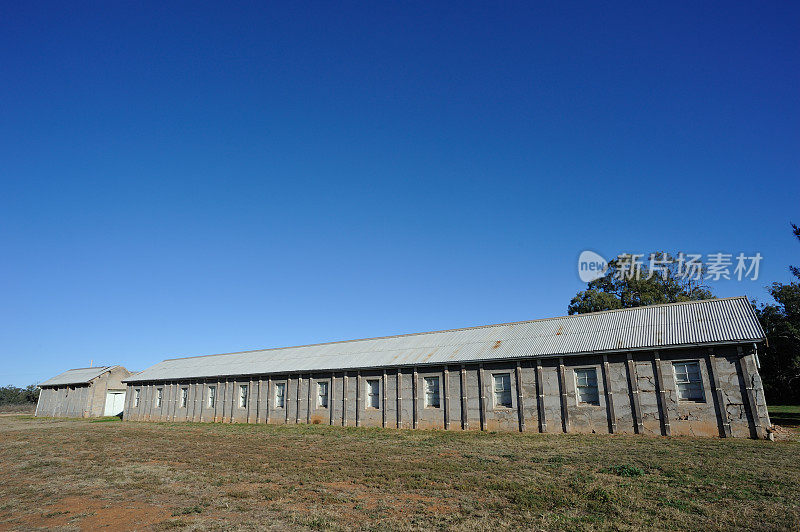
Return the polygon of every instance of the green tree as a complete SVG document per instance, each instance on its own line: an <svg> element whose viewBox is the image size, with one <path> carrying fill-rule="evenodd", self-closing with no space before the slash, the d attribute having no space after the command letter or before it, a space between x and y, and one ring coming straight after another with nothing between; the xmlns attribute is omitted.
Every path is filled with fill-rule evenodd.
<svg viewBox="0 0 800 532"><path fill-rule="evenodd" d="M767 400L774 403L800 403L800 267L790 266L790 271L797 280L789 283L773 283L768 290L776 303L758 307L754 300L753 305L767 336L767 345L763 347L759 357L761 362L761 373ZM792 223L793 235L800 241L800 228Z"/></svg>
<svg viewBox="0 0 800 532"><path fill-rule="evenodd" d="M35 385L30 385L25 388L21 388L14 386L9 385L0 387L0 405L15 404L36 403L39 395L39 388Z"/></svg>
<svg viewBox="0 0 800 532"><path fill-rule="evenodd" d="M572 299L568 307L569 314L576 314L665 303L669 303L693 300L709 299L714 297L708 287L702 284L703 266L699 262L690 267L681 255L677 257L662 252L649 255L642 263L638 275L632 275L634 260L630 255L621 255L610 262L604 276L588 283L586 290L580 291ZM650 256L655 258L654 267L650 268Z"/></svg>

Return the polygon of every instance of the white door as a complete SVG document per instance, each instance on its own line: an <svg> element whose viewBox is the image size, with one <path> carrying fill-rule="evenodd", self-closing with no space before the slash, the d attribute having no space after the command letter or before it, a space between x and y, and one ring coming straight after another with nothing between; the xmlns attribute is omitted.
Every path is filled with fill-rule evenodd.
<svg viewBox="0 0 800 532"><path fill-rule="evenodd" d="M125 392L123 391L108 391L105 407L104 416L116 416L122 413L124 408Z"/></svg>

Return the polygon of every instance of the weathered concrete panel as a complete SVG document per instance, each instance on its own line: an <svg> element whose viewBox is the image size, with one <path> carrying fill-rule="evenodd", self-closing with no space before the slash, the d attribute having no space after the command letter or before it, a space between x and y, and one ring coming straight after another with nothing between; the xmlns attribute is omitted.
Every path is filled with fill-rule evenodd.
<svg viewBox="0 0 800 532"><path fill-rule="evenodd" d="M519 430L518 406L515 373L516 365L507 363L484 364L484 374L486 378L484 385L484 395L486 399L486 430L493 431L515 431ZM494 390L495 376L506 376L510 379L512 405L508 407L500 405L496 400Z"/></svg>
<svg viewBox="0 0 800 532"><path fill-rule="evenodd" d="M417 409L419 417L417 427L423 429L444 429L443 374L443 368L436 370L428 367L424 370L418 370L418 394L417 401L418 405ZM438 379L439 389L439 406L425 406L425 378L434 378Z"/></svg>
<svg viewBox="0 0 800 532"><path fill-rule="evenodd" d="M666 392L667 412L671 416L670 423L672 435L703 436L720 436L721 414L717 412L709 368L707 353L700 349L693 349L670 353L662 353L662 366ZM697 360L700 367L704 397L703 401L683 401L678 399L677 388L674 377L673 361ZM717 359L717 377L726 364ZM726 389L722 388L724 394Z"/></svg>
<svg viewBox="0 0 800 532"><path fill-rule="evenodd" d="M563 432L563 424L561 412L561 391L559 383L558 370L558 361L555 359L542 360L542 388L545 417L547 421L547 432Z"/></svg>
<svg viewBox="0 0 800 532"><path fill-rule="evenodd" d="M603 378L602 357L579 357L573 359L565 360L566 367L565 372L566 397L570 423L570 432L587 433L609 433L608 415ZM579 403L577 395L575 369L593 369L597 380L598 404Z"/></svg>
<svg viewBox="0 0 800 532"><path fill-rule="evenodd" d="M378 427L382 426L383 412L383 407L382 400L383 394L382 371L366 371L361 373L359 386L361 391L360 395L359 408L360 426L370 427ZM377 381L379 388L379 404L378 408L371 408L368 404L368 381Z"/></svg>
<svg viewBox="0 0 800 532"><path fill-rule="evenodd" d="M445 387L445 367L402 368L399 378L397 368L369 370L344 374L327 372L286 376L275 375L241 379L194 381L128 386L130 400L126 401L126 419L290 423L345 424L349 426L397 426L413 428L443 429L447 411L451 430L481 430L482 409L484 430L520 431L520 405L526 431L539 431L540 396L547 432L607 433L611 424L608 391L611 395L616 433L635 433L634 398L639 398L642 432L718 436L727 422L732 436L743 437L765 433L768 422L760 379L752 353L738 353L734 347L717 348L712 358L702 349L661 351L658 360L651 351L632 354L630 367L625 353L607 354L607 382L604 373L606 369L603 356L563 357L563 371L557 358L541 359L541 381L534 360L520 360L518 375L516 360L464 365L463 382L461 366L447 366L448 383ZM698 360L702 372L703 401L679 401L672 363L682 360ZM59 398L57 390L43 390L38 409L67 404L65 412L81 411L83 402L98 392L87 390L64 390L65 398ZM597 382L597 404L579 402L575 371L579 369L594 369ZM511 397L510 407L499 403L494 390L495 375L508 375ZM425 406L425 377L439 378L439 406ZM378 380L378 408L369 403L367 382ZM317 383L328 383L328 407L318 405ZM285 408L276 408L275 393L277 383L285 383ZM217 404L212 408L207 405L208 386L217 386ZM248 401L243 408L239 402L240 385L247 385ZM153 405L158 388L164 388L164 401L161 409ZM189 400L185 408L179 405L181 388L189 389ZM141 390L139 407L134 404L135 389Z"/></svg>

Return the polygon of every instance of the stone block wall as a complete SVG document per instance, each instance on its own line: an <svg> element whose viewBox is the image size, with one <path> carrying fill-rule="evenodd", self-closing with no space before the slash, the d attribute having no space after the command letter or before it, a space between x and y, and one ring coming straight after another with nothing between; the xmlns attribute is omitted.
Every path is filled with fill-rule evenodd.
<svg viewBox="0 0 800 532"><path fill-rule="evenodd" d="M291 424L302 423L403 428L505 431L646 434L704 436L765 437L769 422L760 378L752 351L734 346L531 359L515 359L478 363L279 375L265 375L154 383L129 383L125 415L128 420ZM703 399L699 401L679 401L672 362L696 359L701 369ZM576 369L594 370L597 380L597 403L579 403L575 374ZM511 389L511 405L498 404L494 392L494 375L509 374ZM439 406L425 405L425 377L439 378ZM378 408L368 403L368 381L378 381ZM328 383L328 406L319 405L317 384ZM285 407L276 407L276 384L285 384ZM216 387L216 404L209 403L209 387ZM240 401L242 385L247 386L247 401ZM182 389L188 394L186 405L181 404ZM154 400L162 389L161 407Z"/></svg>

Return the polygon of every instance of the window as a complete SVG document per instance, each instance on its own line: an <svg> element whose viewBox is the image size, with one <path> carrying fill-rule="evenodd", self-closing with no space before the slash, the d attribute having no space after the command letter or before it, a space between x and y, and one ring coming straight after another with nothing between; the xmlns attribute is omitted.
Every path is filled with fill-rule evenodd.
<svg viewBox="0 0 800 532"><path fill-rule="evenodd" d="M424 377L425 389L425 401L424 406L427 408L439 408L440 404L439 387L439 377Z"/></svg>
<svg viewBox="0 0 800 532"><path fill-rule="evenodd" d="M367 408L378 409L380 405L380 399L379 395L380 389L380 380L367 380L367 401L366 406Z"/></svg>
<svg viewBox="0 0 800 532"><path fill-rule="evenodd" d="M248 400L248 385L239 385L239 408L246 408Z"/></svg>
<svg viewBox="0 0 800 532"><path fill-rule="evenodd" d="M275 408L284 408L285 404L285 393L286 383L276 383L275 388Z"/></svg>
<svg viewBox="0 0 800 532"><path fill-rule="evenodd" d="M135 389L134 400L134 407L139 407L140 403L140 396L141 390L139 389Z"/></svg>
<svg viewBox="0 0 800 532"><path fill-rule="evenodd" d="M495 407L512 407L511 383L510 374L508 373L501 374L497 374L493 375L494 381L494 403Z"/></svg>
<svg viewBox="0 0 800 532"><path fill-rule="evenodd" d="M162 405L163 391L163 389L158 387L156 397L156 402L155 406L159 409Z"/></svg>
<svg viewBox="0 0 800 532"><path fill-rule="evenodd" d="M209 386L208 391L208 404L209 408L214 408L216 404L216 386Z"/></svg>
<svg viewBox="0 0 800 532"><path fill-rule="evenodd" d="M181 408L186 408L188 403L188 388L181 388L181 392L180 405Z"/></svg>
<svg viewBox="0 0 800 532"><path fill-rule="evenodd" d="M698 361L686 361L684 362L674 362L673 367L679 400L690 401L704 401L704 396L700 366Z"/></svg>
<svg viewBox="0 0 800 532"><path fill-rule="evenodd" d="M317 385L317 403L318 407L324 408L328 408L328 382L318 382Z"/></svg>
<svg viewBox="0 0 800 532"><path fill-rule="evenodd" d="M576 384L576 389L577 399L579 404L586 404L599 405L599 398L596 372L595 368L574 369Z"/></svg>

